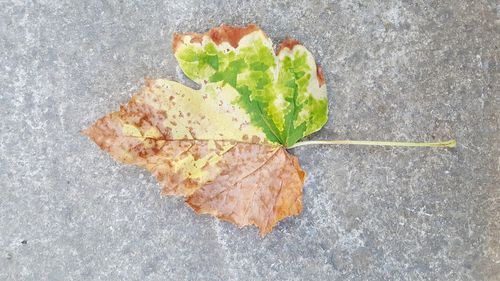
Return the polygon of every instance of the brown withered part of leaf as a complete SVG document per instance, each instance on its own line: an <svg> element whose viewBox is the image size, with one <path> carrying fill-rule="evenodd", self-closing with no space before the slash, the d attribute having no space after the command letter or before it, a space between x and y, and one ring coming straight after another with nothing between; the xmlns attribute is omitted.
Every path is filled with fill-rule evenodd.
<svg viewBox="0 0 500 281"><path fill-rule="evenodd" d="M240 144L225 154L224 161L220 162L221 172L216 179L195 191L186 201L197 213L205 213L214 215L220 218L234 223L240 226L253 224L259 227L261 235L269 233L277 222L286 217L299 214L302 210L302 188L304 180L304 173L300 167L297 158L291 155L282 147L271 147L267 145L253 144Z"/></svg>
<svg viewBox="0 0 500 281"><path fill-rule="evenodd" d="M197 33L189 32L180 34L178 33L174 33L173 41L172 46L174 53L183 37L187 35L191 36L191 42L202 42L203 38L205 35L212 39L217 45L223 42L228 42L232 47L236 48L241 38L259 29L256 25L252 24L245 27L230 26L222 24L220 27L216 27L211 29L205 33Z"/></svg>
<svg viewBox="0 0 500 281"><path fill-rule="evenodd" d="M184 196L187 203L198 213L209 214L234 223L239 226L256 225L260 230L261 236L269 233L277 222L286 217L299 214L302 209L302 189L304 181L304 171L300 168L297 158L289 154L283 147L266 142L260 131L251 126L249 120L228 102L228 98L233 94L229 88L223 88L218 95L206 95L171 81L155 80L148 82L148 86L132 97L129 103L116 112L107 115L83 132L119 162L141 166L154 174L163 188L162 194Z"/></svg>

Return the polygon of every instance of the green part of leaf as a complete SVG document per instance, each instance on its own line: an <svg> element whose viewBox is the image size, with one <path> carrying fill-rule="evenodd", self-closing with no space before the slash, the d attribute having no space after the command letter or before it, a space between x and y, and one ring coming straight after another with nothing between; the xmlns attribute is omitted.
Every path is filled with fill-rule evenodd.
<svg viewBox="0 0 500 281"><path fill-rule="evenodd" d="M267 115L263 111L264 104L260 102L252 102L250 99L251 91L245 86L237 88L237 89L241 96L238 104L248 112L253 123L257 126L261 128L271 142L283 143L280 135L278 130L273 122L267 118Z"/></svg>
<svg viewBox="0 0 500 281"><path fill-rule="evenodd" d="M319 84L316 72L316 65L311 53L301 45L296 45L292 50L286 49L282 53L275 55L271 42L260 30L243 37L237 48L228 48L227 44L217 45L208 38L204 43L185 43L176 49L175 55L181 68L189 78L203 85L207 83L220 83L224 85L228 84L238 91L241 96L237 102L249 115L253 124L261 128L269 140L290 147L303 137L320 129L327 122L327 106L326 87Z"/></svg>

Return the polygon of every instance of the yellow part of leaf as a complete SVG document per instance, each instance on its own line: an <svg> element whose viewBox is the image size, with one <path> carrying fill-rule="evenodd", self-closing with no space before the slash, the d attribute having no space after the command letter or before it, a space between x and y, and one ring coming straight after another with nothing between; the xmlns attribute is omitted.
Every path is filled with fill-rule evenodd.
<svg viewBox="0 0 500 281"><path fill-rule="evenodd" d="M123 134L126 136L134 137L143 138L143 136L141 132L138 128L133 125L129 124L123 124L122 126Z"/></svg>
<svg viewBox="0 0 500 281"><path fill-rule="evenodd" d="M136 101L142 104L146 104L155 110L163 111L164 115L163 126L170 128L170 134L173 139L197 139L216 140L220 139L229 140L237 140L241 141L252 136L256 137L263 141L265 137L261 129L254 126L250 123L250 118L246 112L235 104L238 94L232 87L228 86L195 90L173 81L163 80L148 81L149 86L145 89L149 94L136 96Z"/></svg>

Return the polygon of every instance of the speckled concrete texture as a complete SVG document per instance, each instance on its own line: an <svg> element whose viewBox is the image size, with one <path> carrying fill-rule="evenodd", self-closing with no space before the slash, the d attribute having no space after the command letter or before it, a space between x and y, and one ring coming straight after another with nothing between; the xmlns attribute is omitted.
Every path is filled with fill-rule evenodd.
<svg viewBox="0 0 500 281"><path fill-rule="evenodd" d="M500 7L497 1L232 1L136 1L3 1L0 7L0 280L500 280L500 100L499 77ZM257 22L276 42L288 36L297 38L312 51L325 71L330 98L330 119L326 127L309 139L338 139L430 141L456 138L460 145L455 149L382 148L374 147L334 146L301 147L294 150L308 174L304 190L304 212L298 217L284 220L271 234L261 240L255 228L239 228L208 216L196 216L180 199L160 197L156 180L141 168L118 164L78 132L106 113L118 109L143 83L144 77L167 78L194 85L181 75L170 50L173 31L203 31L222 23L241 25Z"/></svg>

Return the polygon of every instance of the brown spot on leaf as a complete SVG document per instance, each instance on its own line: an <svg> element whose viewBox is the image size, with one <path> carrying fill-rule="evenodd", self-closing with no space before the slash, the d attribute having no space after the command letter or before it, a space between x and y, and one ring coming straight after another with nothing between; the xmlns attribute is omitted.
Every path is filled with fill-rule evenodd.
<svg viewBox="0 0 500 281"><path fill-rule="evenodd" d="M259 143L261 141L259 137L255 136L252 136L251 143Z"/></svg>
<svg viewBox="0 0 500 281"><path fill-rule="evenodd" d="M297 45L300 45L300 43L298 40L290 38L288 38L282 41L277 49L276 54L279 54L283 49L288 48L289 50L293 50L293 47Z"/></svg>
<svg viewBox="0 0 500 281"><path fill-rule="evenodd" d="M323 86L325 84L325 80L324 75L322 68L318 65L316 66L317 76L319 87Z"/></svg>
<svg viewBox="0 0 500 281"><path fill-rule="evenodd" d="M201 43L203 38L203 34L188 32L180 34L175 32L173 35L172 47L174 52L174 54L180 44L182 43L183 39L183 37L187 36L191 36L191 38L190 42L193 43Z"/></svg>

